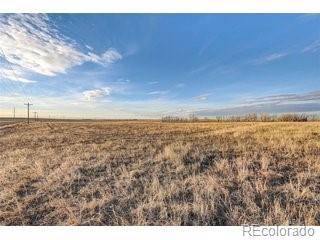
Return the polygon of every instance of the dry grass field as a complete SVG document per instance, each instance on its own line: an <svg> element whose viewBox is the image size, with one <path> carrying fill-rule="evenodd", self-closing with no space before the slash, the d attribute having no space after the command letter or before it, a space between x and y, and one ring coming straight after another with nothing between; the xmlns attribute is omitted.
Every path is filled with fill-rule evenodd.
<svg viewBox="0 0 320 240"><path fill-rule="evenodd" d="M33 123L29 125L22 123L0 125L0 225L236 225L253 223L269 225L282 224L295 224L320 225L320 122L288 123L166 123L157 121L107 121L103 122L75 122Z"/></svg>

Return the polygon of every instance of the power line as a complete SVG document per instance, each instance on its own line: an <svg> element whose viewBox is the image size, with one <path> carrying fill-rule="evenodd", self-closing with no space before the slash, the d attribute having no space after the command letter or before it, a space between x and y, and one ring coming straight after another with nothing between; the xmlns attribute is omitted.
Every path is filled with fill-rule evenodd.
<svg viewBox="0 0 320 240"><path fill-rule="evenodd" d="M30 121L29 120L30 106L34 105L32 103L31 105L28 101L28 103L23 104L27 106L27 111L28 125Z"/></svg>
<svg viewBox="0 0 320 240"><path fill-rule="evenodd" d="M35 121L38 121L39 119L39 115L37 111L35 112L34 113L34 117Z"/></svg>
<svg viewBox="0 0 320 240"><path fill-rule="evenodd" d="M12 72L13 78L14 76L15 81L10 80L9 83L5 84L4 83L2 80L1 82L5 85L2 87L7 87L7 91L9 87L9 92L14 93L15 95L15 91L17 87L23 94L25 98L25 99L28 103L24 104L25 105L27 106L27 110L28 124L30 123L30 106L34 105L29 103L29 100L30 101L28 96L25 90L24 84L20 82L19 78L14 69L12 66L12 64L8 59L5 53L1 47L0 45L0 50L2 54L4 59L8 62L8 66ZM13 119L15 120L16 111L14 106L13 113ZM0 70L4 76L6 75L6 73L5 75L0 67ZM36 121L36 117L37 117L36 115L35 119ZM11 87L12 85L13 87L13 88ZM1 77L0 79L1 80Z"/></svg>

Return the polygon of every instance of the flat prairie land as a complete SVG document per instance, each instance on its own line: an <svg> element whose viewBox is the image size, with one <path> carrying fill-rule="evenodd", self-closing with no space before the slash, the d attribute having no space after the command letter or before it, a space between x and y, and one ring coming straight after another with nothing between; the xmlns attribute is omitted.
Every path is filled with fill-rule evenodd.
<svg viewBox="0 0 320 240"><path fill-rule="evenodd" d="M320 225L320 122L293 123L164 123L157 121L103 121L99 122L42 122L27 124L23 123L7 124L0 127L0 225L228 225L257 224L272 225L279 224Z"/></svg>

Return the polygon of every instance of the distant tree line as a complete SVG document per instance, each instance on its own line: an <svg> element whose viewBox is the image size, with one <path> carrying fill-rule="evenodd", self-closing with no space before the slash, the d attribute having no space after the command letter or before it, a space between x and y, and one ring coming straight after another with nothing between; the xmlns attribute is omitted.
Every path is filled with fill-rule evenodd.
<svg viewBox="0 0 320 240"><path fill-rule="evenodd" d="M184 117L166 116L162 117L161 122L175 122L179 123L194 122L299 122L316 121L320 121L320 117L317 115L309 115L303 114L289 113L278 115L270 115L266 113L258 114L252 113L247 115L239 116L221 116L213 118L199 118L194 115L190 115L189 117Z"/></svg>
<svg viewBox="0 0 320 240"><path fill-rule="evenodd" d="M200 119L193 114L188 117L181 117L169 116L165 116L161 118L162 122L196 122L203 121L203 119Z"/></svg>

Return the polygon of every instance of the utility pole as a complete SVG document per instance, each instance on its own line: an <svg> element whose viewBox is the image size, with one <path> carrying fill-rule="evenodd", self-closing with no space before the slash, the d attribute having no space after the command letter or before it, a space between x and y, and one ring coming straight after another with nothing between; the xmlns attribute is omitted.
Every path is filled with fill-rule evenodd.
<svg viewBox="0 0 320 240"><path fill-rule="evenodd" d="M34 115L34 121L37 121L37 112L35 110Z"/></svg>
<svg viewBox="0 0 320 240"><path fill-rule="evenodd" d="M34 105L32 103L31 105L28 101L28 103L23 104L27 106L27 111L28 123L29 125L29 111L30 113L29 109L30 111L30 106Z"/></svg>
<svg viewBox="0 0 320 240"><path fill-rule="evenodd" d="M15 121L15 106L13 109L13 121Z"/></svg>

